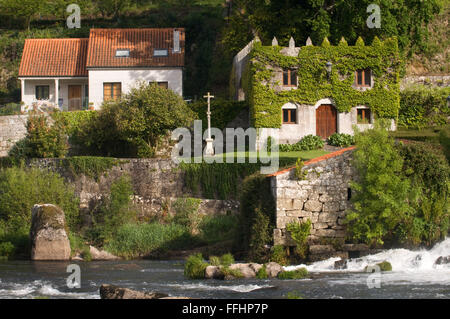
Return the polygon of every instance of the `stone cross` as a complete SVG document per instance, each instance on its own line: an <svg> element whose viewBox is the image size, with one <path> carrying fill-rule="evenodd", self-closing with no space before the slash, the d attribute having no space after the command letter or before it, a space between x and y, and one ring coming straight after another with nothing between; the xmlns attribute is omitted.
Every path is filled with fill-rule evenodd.
<svg viewBox="0 0 450 319"><path fill-rule="evenodd" d="M274 36L273 40L272 41L272 46L278 46L278 42L276 37Z"/></svg>
<svg viewBox="0 0 450 319"><path fill-rule="evenodd" d="M206 140L206 142L205 155L209 156L214 155L213 140L211 137L211 117L210 104L211 98L213 98L215 97L209 93L211 92L208 92L206 96L203 97L207 99L208 107L207 111L208 129L208 137Z"/></svg>

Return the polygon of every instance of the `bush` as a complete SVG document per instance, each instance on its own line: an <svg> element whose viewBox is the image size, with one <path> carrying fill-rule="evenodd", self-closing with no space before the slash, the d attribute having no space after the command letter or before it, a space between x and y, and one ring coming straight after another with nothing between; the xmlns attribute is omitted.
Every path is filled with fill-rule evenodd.
<svg viewBox="0 0 450 319"><path fill-rule="evenodd" d="M185 227L175 224L161 224L156 222L148 224L127 224L120 226L106 246L106 250L114 254L128 259L146 256L156 252L163 252L172 249L187 249L191 248L195 242Z"/></svg>
<svg viewBox="0 0 450 319"><path fill-rule="evenodd" d="M271 252L270 260L271 262L275 262L279 264L284 266L289 264L288 256L287 255L286 251L286 247L285 247L281 245L276 245L272 247Z"/></svg>
<svg viewBox="0 0 450 319"><path fill-rule="evenodd" d="M446 98L450 95L450 88L438 88L419 86L413 86L400 92L400 107L399 112L398 125L405 127L422 128L428 126L447 124L447 117L450 116L450 110L447 104Z"/></svg>
<svg viewBox="0 0 450 319"><path fill-rule="evenodd" d="M64 180L58 174L44 170L33 168L29 169L25 168L14 167L0 170L0 220L4 222L11 232L24 228L29 231L31 224L31 208L37 203L50 203L58 206L64 211L65 215L66 221L70 229L76 229L79 225L79 213L78 200L74 193L73 188L65 184Z"/></svg>
<svg viewBox="0 0 450 319"><path fill-rule="evenodd" d="M1 242L0 245L0 257L8 257L6 258L13 256L15 249L14 245L10 242Z"/></svg>
<svg viewBox="0 0 450 319"><path fill-rule="evenodd" d="M403 160L394 144L394 140L389 137L386 127L385 129L380 121L375 123L375 128L361 133L357 133L355 137L357 149L354 153L354 164L360 179L351 183L351 188L356 191L352 197L353 207L347 214L348 230L354 240L361 240L371 245L383 244L386 239L392 239L394 229L412 210L407 201L411 191L410 182L402 175Z"/></svg>
<svg viewBox="0 0 450 319"><path fill-rule="evenodd" d="M92 155L123 157L152 157L161 137L165 136L172 130L179 127L190 127L194 115L182 98L171 90L159 87L155 84L149 84L141 83L138 87L134 88L120 100L104 102L101 109L89 121L85 121L81 126L76 141L82 149L88 149Z"/></svg>
<svg viewBox="0 0 450 319"><path fill-rule="evenodd" d="M331 145L339 147L343 147L352 145L355 143L354 138L352 135L341 133L335 133L328 137L328 144Z"/></svg>
<svg viewBox="0 0 450 319"><path fill-rule="evenodd" d="M324 143L321 137L313 135L308 135L304 137L301 140L294 144L280 144L279 147L279 151L282 152L286 152L303 151L319 149L323 147Z"/></svg>
<svg viewBox="0 0 450 319"><path fill-rule="evenodd" d="M220 257L220 264L225 267L229 267L231 265L235 263L235 262L234 258L232 254L228 253L229 254L225 254Z"/></svg>
<svg viewBox="0 0 450 319"><path fill-rule="evenodd" d="M278 274L278 279L286 280L287 279L303 279L307 277L308 276L308 272L306 268L303 267L292 271L283 271Z"/></svg>
<svg viewBox="0 0 450 319"><path fill-rule="evenodd" d="M300 222L302 223L294 222L290 223L286 225L286 230L290 233L291 237L296 243L296 247L295 251L298 256L303 259L307 257L309 247L307 241L308 236L310 235L311 229L311 220L309 219L305 222Z"/></svg>
<svg viewBox="0 0 450 319"><path fill-rule="evenodd" d="M378 266L380 269L380 271L392 271L392 264L387 261L382 261L384 262L377 263L376 266ZM369 266L366 266L364 270L366 273Z"/></svg>
<svg viewBox="0 0 450 319"><path fill-rule="evenodd" d="M43 115L30 115L27 122L27 134L25 138L17 143L15 147L14 146L8 154L17 158L55 158L64 157L68 150L68 145L65 134L65 127L59 122L55 122L51 127L47 121L47 117Z"/></svg>
<svg viewBox="0 0 450 319"><path fill-rule="evenodd" d="M266 270L266 265L264 264L258 271L256 274L256 278L259 279L268 279L267 268Z"/></svg>
<svg viewBox="0 0 450 319"><path fill-rule="evenodd" d="M130 207L131 201L131 197L133 194L130 177L125 175L117 179L111 184L109 197L105 199L103 204L94 216L94 228L92 231L95 235L95 239L100 241L101 244L106 244L114 238L116 233L122 225L131 222L136 214Z"/></svg>
<svg viewBox="0 0 450 319"><path fill-rule="evenodd" d="M193 255L189 256L186 262L184 270L184 274L187 278L194 279L205 279L205 272L206 268L208 265L208 263L204 261L203 257L200 253Z"/></svg>
<svg viewBox="0 0 450 319"><path fill-rule="evenodd" d="M198 210L201 203L201 199L191 198L179 198L174 202L173 207L175 214L173 220L177 224L185 226L192 234L197 234L199 231L199 226L202 220L202 216L199 214Z"/></svg>

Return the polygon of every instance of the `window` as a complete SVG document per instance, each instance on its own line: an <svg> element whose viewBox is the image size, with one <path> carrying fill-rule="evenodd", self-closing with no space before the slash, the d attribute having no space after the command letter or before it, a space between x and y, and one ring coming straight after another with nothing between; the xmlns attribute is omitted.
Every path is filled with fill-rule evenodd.
<svg viewBox="0 0 450 319"><path fill-rule="evenodd" d="M121 94L121 83L105 83L103 84L104 88L104 101L113 100L120 98Z"/></svg>
<svg viewBox="0 0 450 319"><path fill-rule="evenodd" d="M130 55L130 50L128 49L118 49L117 51L116 49L116 53L115 56L118 57L129 57Z"/></svg>
<svg viewBox="0 0 450 319"><path fill-rule="evenodd" d="M36 90L35 95L37 100L48 100L49 98L49 86L47 85L43 86L36 86Z"/></svg>
<svg viewBox="0 0 450 319"><path fill-rule="evenodd" d="M357 70L356 73L356 84L357 86L366 87L370 87L371 85L371 71L370 69L367 69L363 70Z"/></svg>
<svg viewBox="0 0 450 319"><path fill-rule="evenodd" d="M154 49L154 57L164 57L168 56L168 50L166 49Z"/></svg>
<svg viewBox="0 0 450 319"><path fill-rule="evenodd" d="M370 109L357 109L357 123L360 124L370 124L371 122L371 113Z"/></svg>
<svg viewBox="0 0 450 319"><path fill-rule="evenodd" d="M283 73L283 86L291 86L289 87L297 86L297 71L293 70L284 70Z"/></svg>
<svg viewBox="0 0 450 319"><path fill-rule="evenodd" d="M283 109L283 124L296 124L296 109Z"/></svg>

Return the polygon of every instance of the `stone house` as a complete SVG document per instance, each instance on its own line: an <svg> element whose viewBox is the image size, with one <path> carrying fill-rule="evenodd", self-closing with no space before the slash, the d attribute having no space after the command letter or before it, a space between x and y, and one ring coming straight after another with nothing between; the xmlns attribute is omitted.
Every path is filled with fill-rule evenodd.
<svg viewBox="0 0 450 319"><path fill-rule="evenodd" d="M381 41L376 38L371 45L365 45L361 39L353 46L349 46L343 38L337 46L331 46L326 37L321 46L313 46L309 37L305 46L297 47L292 37L287 48L279 46L275 37L271 46L265 46L256 38L234 57L231 79L231 95L234 100L248 100L250 105L250 124L263 131L269 129L278 133L280 143L295 143L304 136L311 134L319 136L325 139L334 133L354 134L354 125L362 130L372 127L376 117L391 119L391 129L395 129L395 120L398 114L400 90L398 73L400 61L396 39L388 39Z"/></svg>
<svg viewBox="0 0 450 319"><path fill-rule="evenodd" d="M105 100L115 99L128 92L138 81L155 82L162 86L170 89L182 96L183 92L182 84L185 49L185 32L183 28L152 29L91 29L89 38L43 39L26 39L19 71L19 78L21 82L21 100L24 106L29 108L42 105L56 106L65 111L81 110L91 108L98 109Z"/></svg>

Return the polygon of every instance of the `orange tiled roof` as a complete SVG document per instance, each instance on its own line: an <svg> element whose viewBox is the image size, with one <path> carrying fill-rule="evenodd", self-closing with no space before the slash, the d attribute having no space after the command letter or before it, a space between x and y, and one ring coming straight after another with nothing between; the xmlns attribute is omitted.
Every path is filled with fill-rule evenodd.
<svg viewBox="0 0 450 319"><path fill-rule="evenodd" d="M88 39L70 38L65 39L26 39L21 61L19 72L19 77L36 76L58 76L84 77L89 76L86 67L86 61L88 45Z"/></svg>
<svg viewBox="0 0 450 319"><path fill-rule="evenodd" d="M91 29L90 33L87 63L87 68L106 67L162 67L166 66L175 67L179 67L184 66L185 42L185 33L183 28L163 28L153 29L148 28L144 29ZM174 30L180 30L180 53L173 53L173 38ZM153 49L168 49L168 56L164 57L153 57ZM130 49L130 57L116 57L116 49Z"/></svg>

